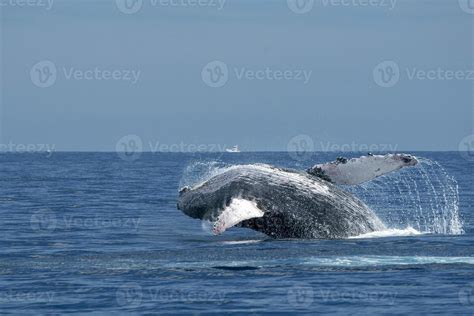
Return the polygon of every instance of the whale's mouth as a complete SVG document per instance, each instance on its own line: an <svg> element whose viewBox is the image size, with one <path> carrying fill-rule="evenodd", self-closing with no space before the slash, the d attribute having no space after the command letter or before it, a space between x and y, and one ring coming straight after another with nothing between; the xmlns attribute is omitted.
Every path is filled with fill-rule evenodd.
<svg viewBox="0 0 474 316"><path fill-rule="evenodd" d="M240 223L245 220L253 218L263 217L264 211L258 208L256 202L247 200L242 198L233 198L228 206L226 206L222 212L218 215L215 221L213 221L212 228L213 235L217 235L221 234L228 229Z"/></svg>

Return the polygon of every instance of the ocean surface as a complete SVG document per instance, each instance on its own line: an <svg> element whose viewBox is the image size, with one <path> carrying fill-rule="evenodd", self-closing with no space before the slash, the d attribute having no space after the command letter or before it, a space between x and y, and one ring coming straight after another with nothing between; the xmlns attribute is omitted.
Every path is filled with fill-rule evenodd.
<svg viewBox="0 0 474 316"><path fill-rule="evenodd" d="M299 312L309 314L429 314L474 315L474 164L457 153L419 152L414 154L422 160L419 165L355 187L346 187L370 206L387 226L387 230L343 240L274 240L248 229L234 228L214 237L204 223L187 217L175 208L179 186L196 184L229 165L259 163L303 169L316 163L334 160L340 153L316 153L301 158L287 153L144 153L134 161L123 160L117 153L0 153L0 314L58 314L71 313L96 314L187 313L192 314L231 313L250 314ZM359 154L344 154L351 157Z"/></svg>

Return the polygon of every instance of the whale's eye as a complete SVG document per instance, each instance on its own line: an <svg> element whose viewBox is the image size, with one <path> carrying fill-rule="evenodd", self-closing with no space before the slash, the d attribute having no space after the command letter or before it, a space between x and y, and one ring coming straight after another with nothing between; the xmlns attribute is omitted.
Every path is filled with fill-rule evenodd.
<svg viewBox="0 0 474 316"><path fill-rule="evenodd" d="M412 160L412 158L408 157L403 157L402 159L404 163L410 163Z"/></svg>
<svg viewBox="0 0 474 316"><path fill-rule="evenodd" d="M190 191L190 187L189 186L185 186L179 190L179 195L180 195L186 192Z"/></svg>

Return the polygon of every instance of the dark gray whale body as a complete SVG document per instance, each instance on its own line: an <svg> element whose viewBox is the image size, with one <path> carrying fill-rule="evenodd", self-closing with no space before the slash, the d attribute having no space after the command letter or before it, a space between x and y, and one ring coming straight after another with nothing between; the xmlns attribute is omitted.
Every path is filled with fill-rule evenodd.
<svg viewBox="0 0 474 316"><path fill-rule="evenodd" d="M362 202L349 193L322 179L297 171L281 169L263 165L235 166L212 178L197 188L181 190L177 209L194 218L209 220L217 227L221 216L226 210L234 211L229 207L234 199L252 201L258 210L263 211L263 216L246 219L236 224L242 227L250 228L276 238L343 238L370 232L383 228L383 225L374 213ZM214 230L216 234L222 232Z"/></svg>
<svg viewBox="0 0 474 316"><path fill-rule="evenodd" d="M356 197L340 188L335 184L359 184L404 167L413 166L419 163L414 156L400 154L372 155L349 159L339 159L334 162L316 165L306 172L279 168L261 164L232 166L201 184L191 188L185 187L180 190L177 207L190 217L210 221L213 225L213 234L219 234L234 226L250 228L275 238L317 238L323 239L346 238L385 229L384 225L372 210Z"/></svg>

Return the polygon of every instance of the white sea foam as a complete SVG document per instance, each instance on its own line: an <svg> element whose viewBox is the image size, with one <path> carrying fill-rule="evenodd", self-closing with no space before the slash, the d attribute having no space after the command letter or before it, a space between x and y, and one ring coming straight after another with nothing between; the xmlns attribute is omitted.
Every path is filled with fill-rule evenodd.
<svg viewBox="0 0 474 316"><path fill-rule="evenodd" d="M303 264L305 265L318 266L331 266L354 267L389 265L408 265L431 264L456 264L461 263L474 265L474 257L452 257L430 256L368 256L357 256L335 257L313 257L305 260Z"/></svg>
<svg viewBox="0 0 474 316"><path fill-rule="evenodd" d="M404 229L386 229L362 234L357 236L352 236L348 238L352 239L372 238L389 237L413 236L421 235L423 233L411 227L408 227Z"/></svg>
<svg viewBox="0 0 474 316"><path fill-rule="evenodd" d="M256 239L254 240L245 240L227 241L223 241L220 243L227 245L239 245L252 244L259 243L263 241L263 239Z"/></svg>

